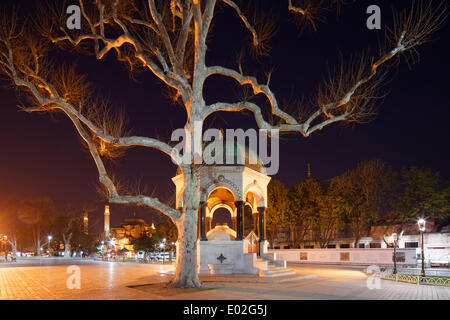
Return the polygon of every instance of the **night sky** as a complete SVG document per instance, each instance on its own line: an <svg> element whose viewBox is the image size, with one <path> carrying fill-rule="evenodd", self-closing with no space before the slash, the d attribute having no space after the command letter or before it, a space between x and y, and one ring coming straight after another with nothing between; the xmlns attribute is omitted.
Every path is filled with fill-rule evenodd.
<svg viewBox="0 0 450 320"><path fill-rule="evenodd" d="M280 146L280 171L272 178L281 179L288 187L305 178L307 163L311 164L312 175L319 180L327 180L352 168L360 161L371 159L382 159L397 169L412 165L429 168L440 172L444 182L450 178L448 143L450 106L449 99L449 22L435 36L436 40L419 47L420 61L409 69L403 59L398 68L391 73L392 79L386 87L389 93L380 103L378 117L370 123L347 126L332 125L306 139L299 135L283 135ZM91 215L91 221L99 227L105 201L96 191L98 173L94 163L84 148L71 122L62 115L32 114L17 111L17 93L12 87L1 87L0 92L0 201L15 198L40 196L52 198L60 209L66 203L81 204L86 201L95 202L99 209ZM288 101L294 98L310 98L327 72L327 65L337 65L341 53L345 57L368 48L374 53L392 14L391 6L401 7L410 1L379 1L371 0L345 5L338 16L334 10L326 15L326 23L319 23L317 32L310 30L299 35L299 28L291 14L287 10L287 1L264 1L264 8L272 6L271 12L279 13L279 29L272 43L271 56L254 63L249 62L243 66L247 74L261 74L271 66L276 67L270 85L280 101ZM165 87L149 72L136 75L136 81L131 80L126 69L111 52L102 62L91 56L75 55L65 52L61 56L77 63L79 72L86 73L95 84L99 94L109 95L114 104L124 108L129 118L133 134L159 137L168 141L172 130L184 126L185 116L182 108L171 103L162 92ZM167 157L152 149L134 148L128 151L127 155L108 167L116 172L119 177L131 181L140 179L162 199L173 197L174 187L170 180L175 174L176 168ZM233 10L221 5L217 11L206 64L222 64L235 67L234 57L250 37ZM247 128L256 127L252 115L239 113L220 113L207 119L207 127L224 128ZM206 83L205 98L207 103L218 101L235 101L232 82L216 77ZM113 226L134 212L149 222L159 222L163 217L148 209L111 205L111 222ZM367 30L366 25L366 7L372 4L378 4L382 10L382 30ZM33 10L31 1L16 1L24 14Z"/></svg>

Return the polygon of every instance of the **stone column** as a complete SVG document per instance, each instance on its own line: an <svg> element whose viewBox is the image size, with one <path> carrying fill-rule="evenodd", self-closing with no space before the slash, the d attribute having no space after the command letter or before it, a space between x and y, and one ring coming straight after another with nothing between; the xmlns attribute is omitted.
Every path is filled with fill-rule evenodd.
<svg viewBox="0 0 450 320"><path fill-rule="evenodd" d="M259 228L258 233L259 241L262 242L266 240L266 229L265 216L265 212L266 208L264 207L258 207L259 217Z"/></svg>
<svg viewBox="0 0 450 320"><path fill-rule="evenodd" d="M236 216L235 216L231 218L232 220L232 224L231 228L237 232L236 220Z"/></svg>
<svg viewBox="0 0 450 320"><path fill-rule="evenodd" d="M237 201L235 202L236 208L236 228L237 226L236 234L237 232L236 240L239 241L243 240L243 236L244 216L244 202L242 201Z"/></svg>
<svg viewBox="0 0 450 320"><path fill-rule="evenodd" d="M258 223L258 212L254 212L252 213L253 223L253 230L257 236L259 234Z"/></svg>
<svg viewBox="0 0 450 320"><path fill-rule="evenodd" d="M205 217L205 235L211 228L211 218L209 217Z"/></svg>
<svg viewBox="0 0 450 320"><path fill-rule="evenodd" d="M199 211L200 230L200 240L203 241L207 241L205 229L206 227L206 204L205 200L200 202Z"/></svg>

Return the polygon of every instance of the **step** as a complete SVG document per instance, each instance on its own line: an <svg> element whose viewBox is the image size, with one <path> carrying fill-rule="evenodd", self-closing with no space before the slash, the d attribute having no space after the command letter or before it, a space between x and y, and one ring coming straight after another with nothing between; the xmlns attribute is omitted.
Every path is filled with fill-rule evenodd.
<svg viewBox="0 0 450 320"><path fill-rule="evenodd" d="M292 271L292 269L286 268L275 268L277 269L272 269L264 270L264 272L271 273L277 273L281 272Z"/></svg>
<svg viewBox="0 0 450 320"><path fill-rule="evenodd" d="M268 269L266 270L273 271L279 271L286 270L289 268L286 268L278 266L268 266Z"/></svg>
<svg viewBox="0 0 450 320"><path fill-rule="evenodd" d="M296 274L297 273L293 270L282 270L284 271L270 272L264 271L260 273L260 276L263 277L278 277L292 275Z"/></svg>

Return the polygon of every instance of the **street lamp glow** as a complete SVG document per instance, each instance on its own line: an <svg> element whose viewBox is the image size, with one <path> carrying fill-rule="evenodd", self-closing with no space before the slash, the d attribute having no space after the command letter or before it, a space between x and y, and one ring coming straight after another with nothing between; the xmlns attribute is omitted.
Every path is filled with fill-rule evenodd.
<svg viewBox="0 0 450 320"><path fill-rule="evenodd" d="M164 248L164 243L160 243L160 247L161 249Z"/></svg>
<svg viewBox="0 0 450 320"><path fill-rule="evenodd" d="M421 281L422 283L426 282L425 273L425 268L424 263L425 265L424 250L424 238L423 233L424 233L426 229L425 226L426 222L425 219L421 218L418 221L418 225L421 235L421 271L420 275Z"/></svg>
<svg viewBox="0 0 450 320"><path fill-rule="evenodd" d="M426 222L425 219L421 218L418 221L419 230L422 232L426 231L425 230L425 226Z"/></svg>
<svg viewBox="0 0 450 320"><path fill-rule="evenodd" d="M48 235L48 248L49 258L51 256L50 249L51 246L50 245L52 238L52 236L50 235Z"/></svg>

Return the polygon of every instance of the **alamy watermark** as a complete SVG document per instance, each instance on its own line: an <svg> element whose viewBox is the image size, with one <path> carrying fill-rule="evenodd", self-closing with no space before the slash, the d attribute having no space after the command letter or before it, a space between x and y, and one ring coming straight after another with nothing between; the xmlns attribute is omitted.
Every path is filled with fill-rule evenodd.
<svg viewBox="0 0 450 320"><path fill-rule="evenodd" d="M371 5L367 7L366 13L371 15L366 19L366 24L367 28L371 30L376 29L381 29L381 10L379 6L377 5Z"/></svg>
<svg viewBox="0 0 450 320"><path fill-rule="evenodd" d="M279 168L279 130L249 129L245 131L242 129L226 129L224 133L218 129L207 129L202 135L202 122L197 120L194 124L193 134L182 128L174 130L171 137L172 141L180 142L174 148L172 156L175 163L187 165L193 164L220 165L261 165L265 170L265 174L269 175L273 175L277 173ZM270 136L270 148L269 145L268 136Z"/></svg>
<svg viewBox="0 0 450 320"><path fill-rule="evenodd" d="M77 5L71 5L67 7L66 12L68 16L66 21L66 25L69 30L81 30L81 8ZM366 25L368 29L372 30L377 29L381 29L381 8L377 5L371 5L366 8L366 13L370 15L366 21Z"/></svg>
<svg viewBox="0 0 450 320"><path fill-rule="evenodd" d="M390 274L387 270L381 271L380 267L376 265L371 265L367 267L366 272L367 274L371 274L372 275L368 277L366 281L366 285L368 289L372 290L377 289L381 289L381 278Z"/></svg>
<svg viewBox="0 0 450 320"><path fill-rule="evenodd" d="M81 28L81 8L77 5L71 5L67 7L66 13L69 15L66 21L66 25L69 30L73 30L75 29L80 30Z"/></svg>
<svg viewBox="0 0 450 320"><path fill-rule="evenodd" d="M76 265L72 265L67 268L66 273L71 275L67 278L66 283L66 285L67 289L72 290L77 289L77 290L81 289L81 271L79 266Z"/></svg>

